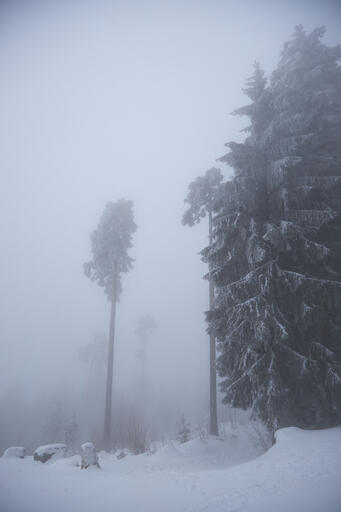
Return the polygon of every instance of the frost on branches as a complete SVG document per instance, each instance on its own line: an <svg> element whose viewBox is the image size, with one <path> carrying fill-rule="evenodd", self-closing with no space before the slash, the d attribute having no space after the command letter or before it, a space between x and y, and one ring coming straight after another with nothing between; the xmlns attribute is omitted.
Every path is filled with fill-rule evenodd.
<svg viewBox="0 0 341 512"><path fill-rule="evenodd" d="M121 283L121 273L129 272L132 267L133 259L128 255L128 251L132 246L132 235L136 231L137 227L134 221L133 208L133 203L129 200L120 199L114 203L110 201L106 204L105 209L96 228L91 235L91 247L93 256L92 260L84 264L84 269L85 275L93 281L96 281L104 290L110 300L115 292L116 301L122 290Z"/></svg>
<svg viewBox="0 0 341 512"><path fill-rule="evenodd" d="M301 27L297 27L292 39L284 46L279 63L268 85L258 64L244 91L253 102L234 113L249 116L251 124L246 130L248 134L244 144L228 143L229 152L220 159L234 169L234 178L224 185L224 196L215 210L213 243L202 252L204 260L209 262L215 287L214 308L208 312L209 329L216 337L220 354L216 364L221 377L224 400L235 407L252 408L253 416L258 416L273 430L283 426L320 427L341 423L341 132L341 47L327 47L320 41L325 29L317 29L307 35Z"/></svg>

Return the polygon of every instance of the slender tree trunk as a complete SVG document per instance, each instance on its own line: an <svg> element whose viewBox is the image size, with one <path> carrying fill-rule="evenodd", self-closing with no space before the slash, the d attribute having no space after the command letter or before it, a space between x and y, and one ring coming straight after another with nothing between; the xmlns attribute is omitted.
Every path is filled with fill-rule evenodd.
<svg viewBox="0 0 341 512"><path fill-rule="evenodd" d="M210 422L209 431L210 435L219 436L217 414L216 382L216 369L215 365L216 359L216 354L215 337L211 333L210 338ZM210 275L209 284L209 307L210 311L213 307L214 297L214 285ZM213 212L209 211L209 244L211 245L213 240L212 235L212 213Z"/></svg>
<svg viewBox="0 0 341 512"><path fill-rule="evenodd" d="M112 448L111 443L111 427L112 405L113 370L114 343L116 310L116 291L117 271L116 264L113 273L113 289L111 301L111 311L110 318L109 339L108 354L107 369L106 397L105 408L104 435L104 441L105 449L109 451Z"/></svg>

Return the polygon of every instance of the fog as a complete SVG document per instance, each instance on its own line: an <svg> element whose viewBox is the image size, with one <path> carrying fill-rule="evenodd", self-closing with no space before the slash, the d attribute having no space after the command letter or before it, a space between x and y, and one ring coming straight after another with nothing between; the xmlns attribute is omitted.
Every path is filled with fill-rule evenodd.
<svg viewBox="0 0 341 512"><path fill-rule="evenodd" d="M0 199L1 246L0 401L0 450L11 444L25 444L34 448L51 416L59 409L67 420L75 416L81 428L81 441L101 431L103 421L105 366L89 376L89 363L79 359L79 348L92 342L96 331L109 332L109 304L102 289L85 277L82 264L90 258L90 237L108 200L132 199L137 227L131 254L135 261L131 273L123 275L123 290L118 307L114 363L113 425L124 409L143 411L148 428L159 436L174 431L182 413L192 422L207 421L209 396L208 339L203 315L208 306L208 283L201 278L206 270L198 254L207 242L207 225L205 221L191 229L180 224L189 182L212 166L224 152L224 142L242 139L245 120L230 115L231 111L247 102L241 90L257 59L268 74L274 69L283 43L289 38L296 24L302 23L307 30L326 24L326 44L335 44L339 35L340 9L337 2L245 2L212 0L205 2L0 2L0 55L2 71L0 102L1 178ZM150 314L159 326L147 342L145 367L142 371L137 354L139 340L135 333L138 317ZM229 168L222 169L228 177Z"/></svg>

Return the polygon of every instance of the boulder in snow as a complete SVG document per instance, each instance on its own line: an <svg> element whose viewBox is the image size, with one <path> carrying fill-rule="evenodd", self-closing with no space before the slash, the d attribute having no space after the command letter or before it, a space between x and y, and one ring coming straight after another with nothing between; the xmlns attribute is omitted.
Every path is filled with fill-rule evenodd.
<svg viewBox="0 0 341 512"><path fill-rule="evenodd" d="M61 443L57 443L53 444L44 445L39 447L35 450L33 455L34 459L43 463L47 462L49 460L53 457L54 458L62 458L66 457L67 449L66 445Z"/></svg>
<svg viewBox="0 0 341 512"><path fill-rule="evenodd" d="M22 460L25 456L25 448L20 446L16 446L14 447L10 447L6 449L3 455L3 458L22 458Z"/></svg>
<svg viewBox="0 0 341 512"><path fill-rule="evenodd" d="M81 445L81 469L86 469L90 466L95 466L99 468L100 467L99 465L97 453L94 444L90 442L88 442Z"/></svg>

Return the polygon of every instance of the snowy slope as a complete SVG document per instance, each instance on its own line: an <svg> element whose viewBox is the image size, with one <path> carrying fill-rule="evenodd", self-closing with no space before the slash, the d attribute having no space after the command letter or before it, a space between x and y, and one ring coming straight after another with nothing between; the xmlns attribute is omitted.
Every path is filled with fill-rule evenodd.
<svg viewBox="0 0 341 512"><path fill-rule="evenodd" d="M153 455L129 456L119 461L113 455L103 454L100 458L102 470L79 470L79 456L44 464L34 461L30 456L23 459L0 459L0 512L69 512L77 510L88 512L95 510L99 512L141 512L273 512L341 512L341 428L316 431L304 431L293 427L277 431L277 443L265 454L244 462L248 458L255 457L254 450L235 436L223 441L211 439L205 441L193 440L183 445L169 444Z"/></svg>

